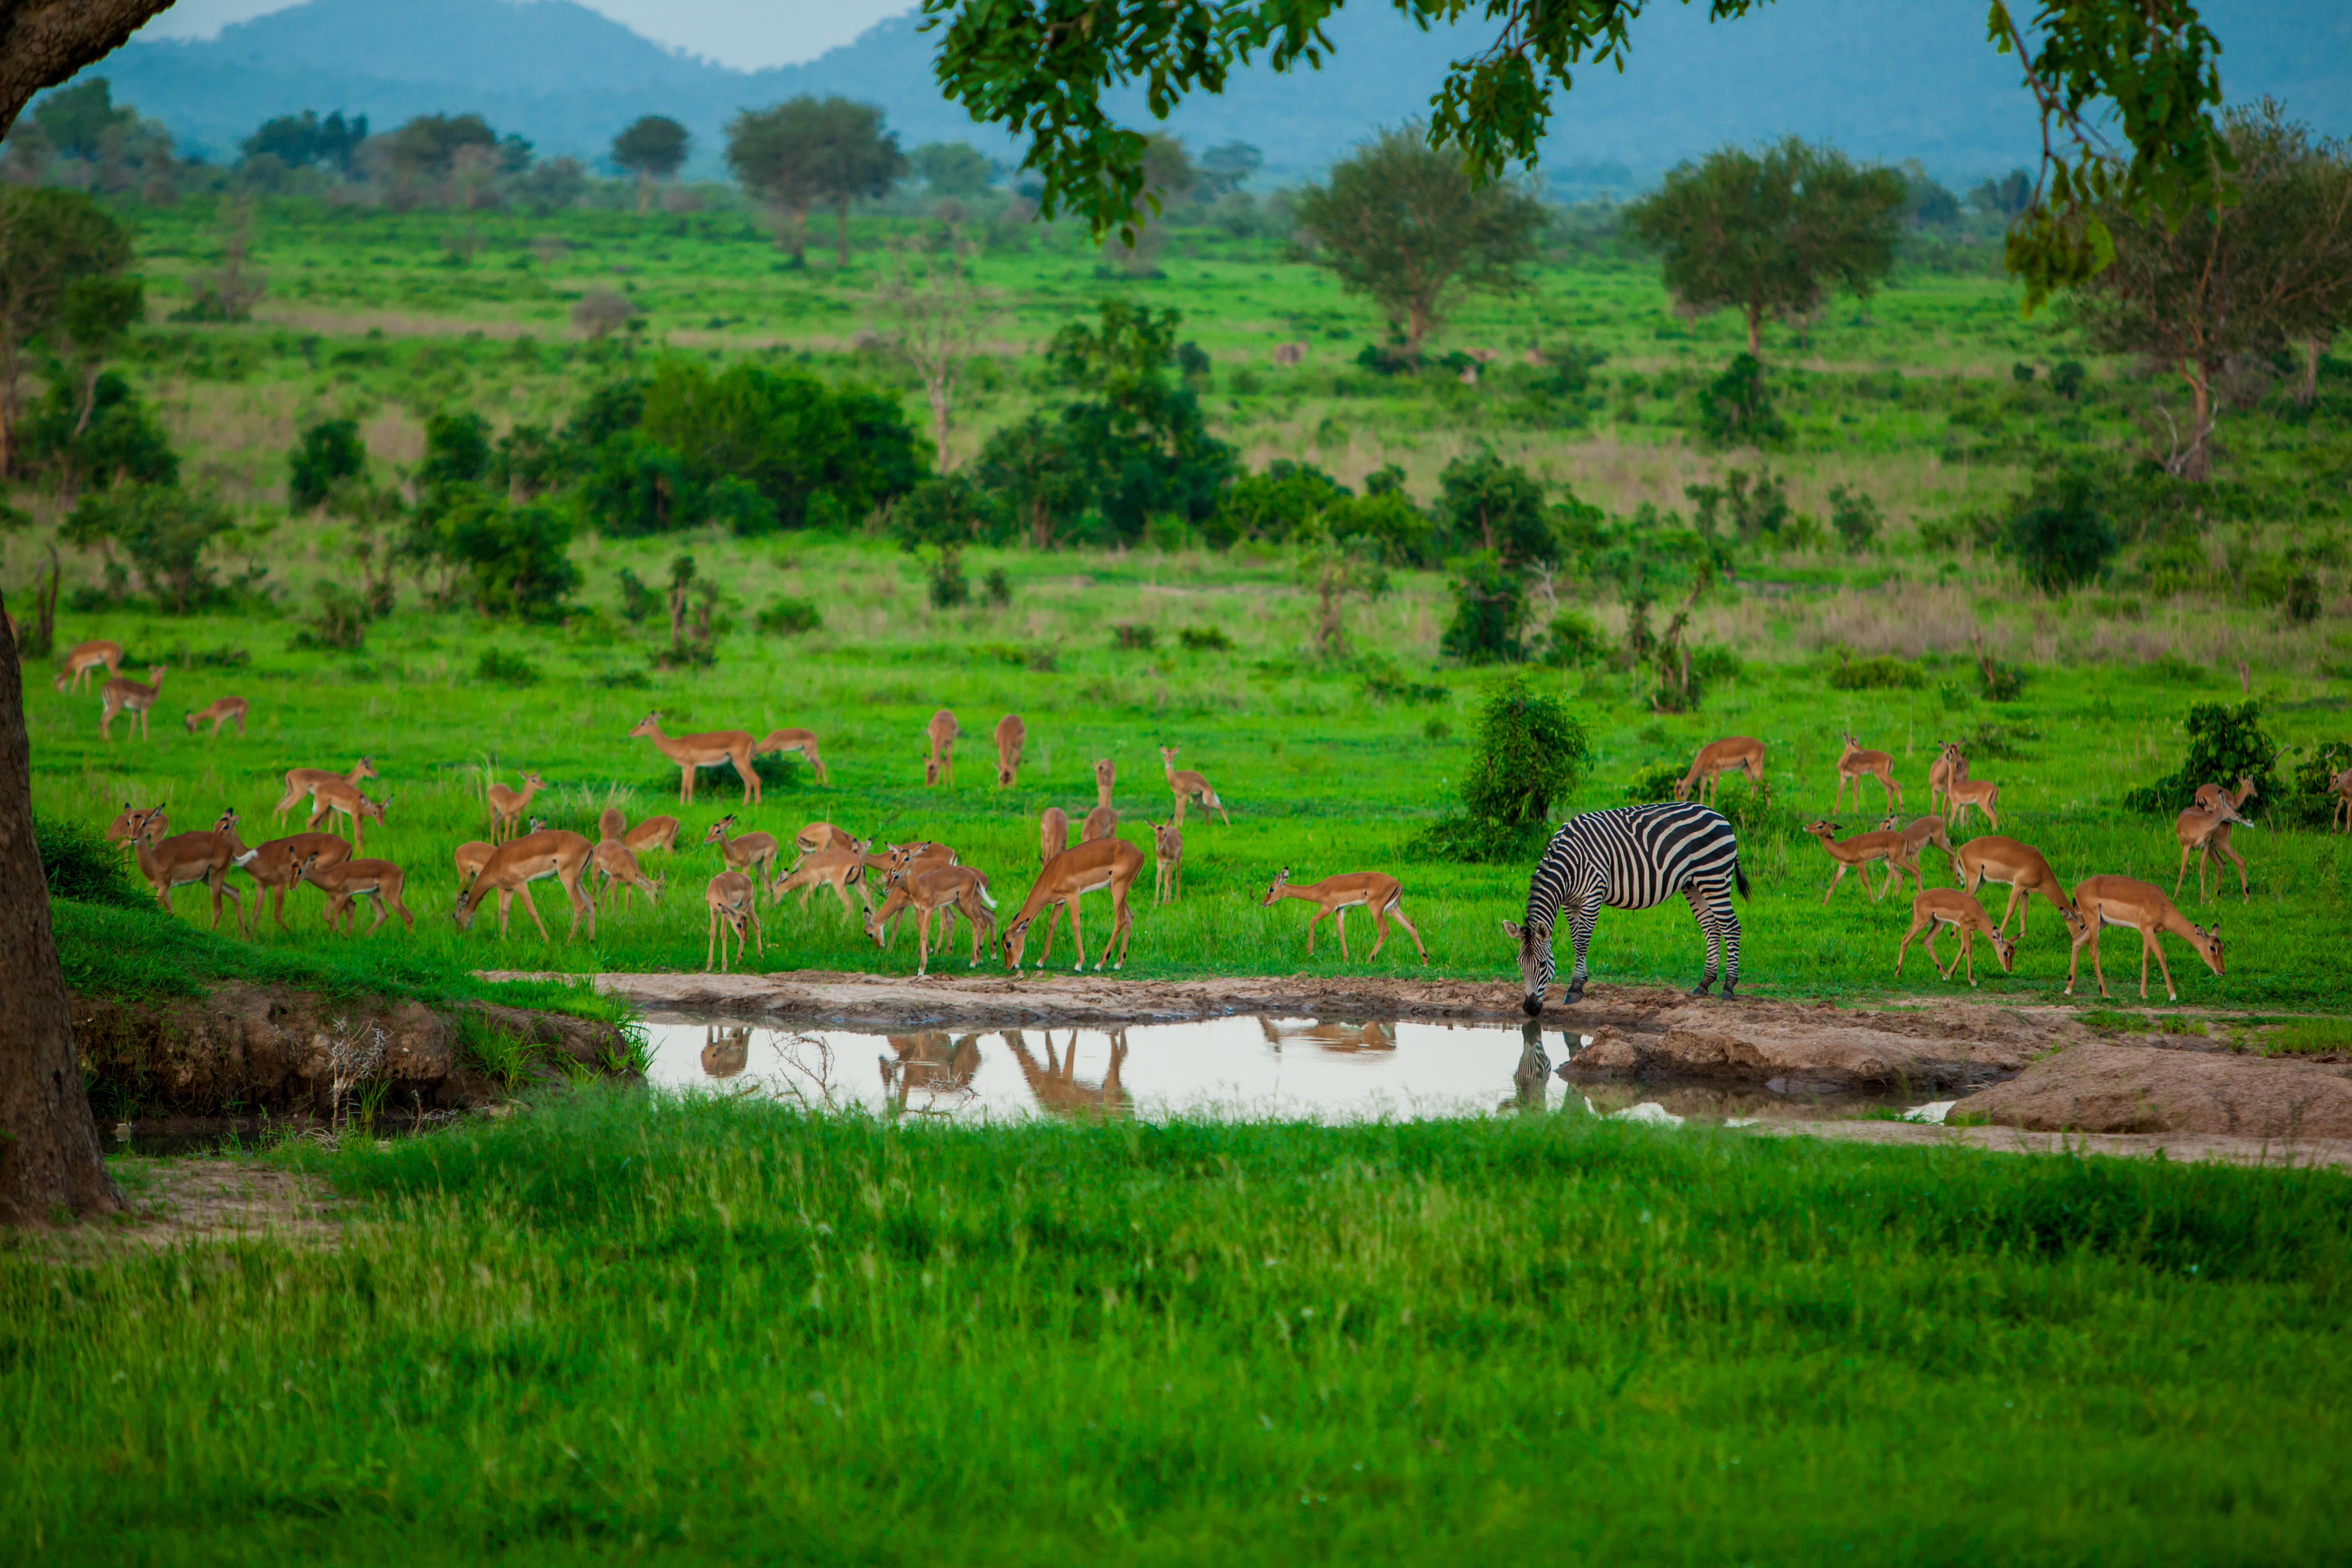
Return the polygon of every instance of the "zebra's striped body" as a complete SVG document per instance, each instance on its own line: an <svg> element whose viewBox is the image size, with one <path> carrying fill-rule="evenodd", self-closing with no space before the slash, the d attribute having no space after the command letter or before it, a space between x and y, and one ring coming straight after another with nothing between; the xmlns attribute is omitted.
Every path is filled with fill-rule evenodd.
<svg viewBox="0 0 2352 1568"><path fill-rule="evenodd" d="M1711 989L1721 963L1725 997L1733 996L1738 973L1740 929L1729 895L1735 882L1743 898L1749 892L1732 826L1718 812L1695 804L1667 803L1633 805L1584 814L1570 819L1555 834L1531 880L1526 925L1504 921L1505 932L1519 942L1519 959L1528 991L1522 1006L1530 1016L1539 1013L1554 972L1553 927L1562 910L1570 916L1574 960L1563 999L1579 1001L1587 979L1587 950L1600 908L1647 909L1679 894L1687 899L1706 940L1706 956L1698 994Z"/></svg>

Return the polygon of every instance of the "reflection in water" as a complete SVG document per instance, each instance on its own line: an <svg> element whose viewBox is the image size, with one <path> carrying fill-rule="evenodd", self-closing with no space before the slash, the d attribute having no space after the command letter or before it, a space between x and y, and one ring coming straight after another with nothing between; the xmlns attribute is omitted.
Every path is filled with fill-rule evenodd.
<svg viewBox="0 0 2352 1568"><path fill-rule="evenodd" d="M1262 1016L1257 1019L1267 1043L1279 1050L1284 1042L1296 1041L1313 1044L1331 1052L1392 1051L1396 1046L1394 1023L1371 1022L1363 1024L1317 1021L1305 1026L1278 1026L1274 1021Z"/></svg>
<svg viewBox="0 0 2352 1568"><path fill-rule="evenodd" d="M751 1026L714 1025L708 1027L699 1062L704 1074L714 1079L731 1079L741 1073L747 1066L751 1035Z"/></svg>
<svg viewBox="0 0 2352 1568"><path fill-rule="evenodd" d="M926 1031L919 1034L885 1037L894 1054L879 1057L880 1072L888 1109L901 1114L948 1116L977 1095L971 1083L980 1064L979 1035L971 1034L952 1039L946 1031Z"/></svg>
<svg viewBox="0 0 2352 1568"><path fill-rule="evenodd" d="M1506 1112L1541 1113L1548 1109L1549 1089L1552 1076L1551 1066L1542 1041L1540 1026L1532 1019L1521 1026L1522 1054L1511 1078L1515 1092L1498 1107Z"/></svg>
<svg viewBox="0 0 2352 1568"><path fill-rule="evenodd" d="M1122 1087L1120 1073L1129 1051L1126 1029L1108 1031L1111 1049L1108 1068L1101 1079L1092 1083L1076 1079L1079 1031L1073 1027L1065 1051L1057 1060L1051 1028L1045 1031L1045 1061L1042 1068L1029 1051L1022 1031L1007 1031L1003 1037L1014 1055L1037 1107L1059 1115L1095 1118L1132 1115L1135 1107L1132 1096Z"/></svg>

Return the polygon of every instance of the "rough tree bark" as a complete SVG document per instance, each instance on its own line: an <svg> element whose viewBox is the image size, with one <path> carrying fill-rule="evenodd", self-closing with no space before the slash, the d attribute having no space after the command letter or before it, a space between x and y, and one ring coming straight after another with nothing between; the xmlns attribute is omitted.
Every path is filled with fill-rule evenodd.
<svg viewBox="0 0 2352 1568"><path fill-rule="evenodd" d="M0 135L5 135L35 92L65 82L79 69L121 46L144 23L168 7L173 0L0 0Z"/></svg>
<svg viewBox="0 0 2352 1568"><path fill-rule="evenodd" d="M0 636L0 1225L34 1225L62 1210L83 1215L121 1211L122 1201L105 1168L70 1030L68 994L50 923L47 885L35 840L20 664L12 640Z"/></svg>

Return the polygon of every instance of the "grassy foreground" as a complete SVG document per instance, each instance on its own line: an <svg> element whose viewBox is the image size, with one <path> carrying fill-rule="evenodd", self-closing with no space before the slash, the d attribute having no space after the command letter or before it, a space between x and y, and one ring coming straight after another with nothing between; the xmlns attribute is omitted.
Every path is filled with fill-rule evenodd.
<svg viewBox="0 0 2352 1568"><path fill-rule="evenodd" d="M342 1247L299 1256L270 1243L75 1268L0 1253L0 1538L26 1558L112 1561L572 1561L661 1550L677 1559L819 1562L1496 1561L1530 1547L1646 1562L2322 1562L2352 1545L2332 1492L2349 1433L2343 1301L2352 1251L2352 1189L2336 1174L1850 1147L1598 1123L1580 1116L1333 1129L1270 1125L931 1127L806 1120L771 1105L598 1093L508 1123L312 1158L360 1205Z"/></svg>

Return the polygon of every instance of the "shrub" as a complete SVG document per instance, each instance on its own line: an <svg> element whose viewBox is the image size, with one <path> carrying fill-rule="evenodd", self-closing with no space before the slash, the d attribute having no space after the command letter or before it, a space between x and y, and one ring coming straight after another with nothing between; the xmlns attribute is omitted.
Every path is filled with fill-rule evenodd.
<svg viewBox="0 0 2352 1568"><path fill-rule="evenodd" d="M1441 637L1441 652L1467 665L1519 661L1525 655L1518 629L1525 617L1525 589L1521 574L1494 552L1485 551L1455 561L1455 612Z"/></svg>
<svg viewBox="0 0 2352 1568"><path fill-rule="evenodd" d="M643 581L631 568L622 567L618 574L622 617L632 624L642 624L662 607L662 596Z"/></svg>
<svg viewBox="0 0 2352 1568"><path fill-rule="evenodd" d="M50 898L122 907L153 909L153 896L136 888L128 878L121 851L106 841L102 834L84 822L35 817L36 846Z"/></svg>
<svg viewBox="0 0 2352 1568"><path fill-rule="evenodd" d="M1885 655L1856 660L1841 648L1838 662L1828 674L1828 684L1834 689L1847 690L1922 689L1927 684L1926 673L1915 663Z"/></svg>
<svg viewBox="0 0 2352 1568"><path fill-rule="evenodd" d="M1113 637L1116 647L1128 650L1147 651L1155 647L1156 631L1150 625L1122 623L1113 626Z"/></svg>
<svg viewBox="0 0 2352 1568"><path fill-rule="evenodd" d="M1230 651L1234 646L1229 636L1220 626L1209 626L1181 628L1178 635L1181 645L1186 649L1195 651Z"/></svg>
<svg viewBox="0 0 2352 1568"><path fill-rule="evenodd" d="M971 583L961 565L960 548L952 544L942 544L929 567L927 590L929 602L935 608L944 610L964 605L970 602L971 595Z"/></svg>
<svg viewBox="0 0 2352 1568"><path fill-rule="evenodd" d="M1606 639L1591 616L1580 610L1565 610L1554 616L1548 629L1542 662L1557 668L1580 668L1597 662L1606 655Z"/></svg>
<svg viewBox="0 0 2352 1568"><path fill-rule="evenodd" d="M2101 489L2093 477L2077 469L2040 479L2012 508L2000 533L2003 549L2032 582L2047 591L2062 591L2096 577L2120 548L2120 538L2104 510Z"/></svg>
<svg viewBox="0 0 2352 1568"><path fill-rule="evenodd" d="M755 623L761 633L771 636L803 634L820 629L823 624L821 612L814 602L804 598L779 597L755 616Z"/></svg>
<svg viewBox="0 0 2352 1568"><path fill-rule="evenodd" d="M992 607L1004 607L1011 604L1013 595L1008 573L1002 567L990 568L982 579L984 599Z"/></svg>
<svg viewBox="0 0 2352 1568"><path fill-rule="evenodd" d="M1625 790L1624 800L1626 804L1644 804L1670 801L1674 796L1674 790L1688 771L1684 765L1668 763L1648 765L1637 771Z"/></svg>
<svg viewBox="0 0 2352 1568"><path fill-rule="evenodd" d="M1441 715L1432 715L1423 724L1422 731L1425 739L1433 742L1442 742L1450 739L1452 735L1451 724Z"/></svg>
<svg viewBox="0 0 2352 1568"><path fill-rule="evenodd" d="M331 579L318 583L314 591L319 603L319 611L289 641L290 649L358 651L363 647L369 614L367 605L361 596Z"/></svg>
<svg viewBox="0 0 2352 1568"><path fill-rule="evenodd" d="M436 553L466 572L477 606L485 614L538 620L560 619L581 574L567 554L572 529L568 518L544 503L512 506L504 499L469 486L459 488L438 510L424 519Z"/></svg>
<svg viewBox="0 0 2352 1568"><path fill-rule="evenodd" d="M1761 447L1776 444L1787 436L1787 426L1775 412L1774 398L1759 360L1744 352L1736 356L1723 373L1699 392L1699 419L1701 429L1709 439L1725 446L1748 445Z"/></svg>
<svg viewBox="0 0 2352 1568"><path fill-rule="evenodd" d="M2319 829L2330 826L2336 818L2337 797L2327 788L2333 775L2352 764L2352 742L2339 741L2316 744L2295 766L2276 805L2276 814L2293 826Z"/></svg>
<svg viewBox="0 0 2352 1568"><path fill-rule="evenodd" d="M1860 552L1868 548L1883 530L1883 519L1875 501L1864 493L1848 490L1844 486L1833 486L1830 491L1832 528L1849 550Z"/></svg>
<svg viewBox="0 0 2352 1568"><path fill-rule="evenodd" d="M2210 783L2233 787L2241 777L2253 778L2260 799L2269 800L2278 786L2272 768L2278 752L2261 726L2259 701L2237 703L2206 702L2192 704L2184 722L2189 747L2182 767L2147 784L2126 792L2123 804L2133 809L2154 814L2176 814L2192 805L2196 789Z"/></svg>
<svg viewBox="0 0 2352 1568"><path fill-rule="evenodd" d="M1421 851L1440 858L1465 860L1494 860L1515 858L1533 850L1548 826L1552 805L1573 790L1590 756L1590 740L1564 700L1533 692L1523 675L1511 671L1490 683L1482 700L1473 753L1460 786L1465 814L1435 823L1421 838Z"/></svg>
<svg viewBox="0 0 2352 1568"><path fill-rule="evenodd" d="M314 509L324 504L337 484L359 478L364 471L366 457L357 421L351 419L318 421L305 429L289 457L289 506L299 510Z"/></svg>
<svg viewBox="0 0 2352 1568"><path fill-rule="evenodd" d="M1443 684L1412 681L1391 658L1373 654L1356 661L1364 697L1374 702L1395 700L1408 705L1445 701L1451 693Z"/></svg>
<svg viewBox="0 0 2352 1568"><path fill-rule="evenodd" d="M2012 381L2019 384L2031 384L2036 377L2036 368L2032 363L2025 362L2017 362L2012 364Z"/></svg>
<svg viewBox="0 0 2352 1568"><path fill-rule="evenodd" d="M2321 601L2317 579L2312 572L2305 571L2294 574L2287 583L2282 605L2288 619L2296 624L2306 624L2316 619L2321 612Z"/></svg>
<svg viewBox="0 0 2352 1568"><path fill-rule="evenodd" d="M204 561L211 543L234 525L228 510L212 498L170 486L132 483L85 494L61 531L68 541L84 546L110 539L136 566L162 610L184 615L215 601L221 593L215 572Z"/></svg>
<svg viewBox="0 0 2352 1568"><path fill-rule="evenodd" d="M2087 370L2082 363L2071 359L2061 362L2053 367L2050 378L2050 384L2053 390L2061 396L2071 400L2078 396L2084 388L2087 379Z"/></svg>
<svg viewBox="0 0 2352 1568"><path fill-rule="evenodd" d="M1696 484L1685 487L1685 496L1695 503L1695 526L1701 536L1713 537L1727 520L1739 541L1748 544L1797 531L1798 519L1786 496L1785 479L1761 468L1752 478L1746 470L1736 468L1727 471L1724 485Z"/></svg>
<svg viewBox="0 0 2352 1568"><path fill-rule="evenodd" d="M479 656L475 668L475 678L483 683L515 687L526 687L537 684L542 679L541 670L526 658L494 647L486 650Z"/></svg>

